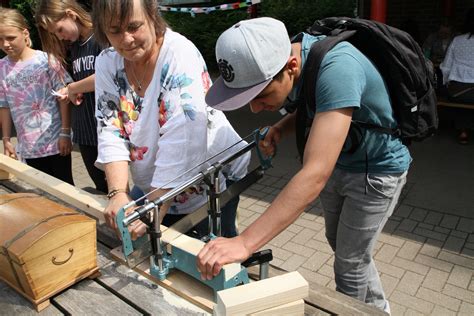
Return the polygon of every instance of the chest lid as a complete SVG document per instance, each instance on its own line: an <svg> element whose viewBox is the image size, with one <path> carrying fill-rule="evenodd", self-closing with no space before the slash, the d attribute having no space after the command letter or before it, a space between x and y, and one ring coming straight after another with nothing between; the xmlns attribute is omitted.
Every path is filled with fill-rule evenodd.
<svg viewBox="0 0 474 316"><path fill-rule="evenodd" d="M16 193L0 195L0 255L7 255L7 251L10 258L20 264L46 253L82 236L94 232L95 234L95 220L94 220L67 207L47 199L36 194L28 193Z"/></svg>

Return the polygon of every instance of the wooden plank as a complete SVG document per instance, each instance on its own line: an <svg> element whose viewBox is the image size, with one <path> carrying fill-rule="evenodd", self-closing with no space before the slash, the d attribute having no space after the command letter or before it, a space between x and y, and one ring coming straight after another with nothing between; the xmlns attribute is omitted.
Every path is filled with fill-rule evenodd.
<svg viewBox="0 0 474 316"><path fill-rule="evenodd" d="M275 307L269 309L263 310L259 312L250 314L250 315L255 316L276 316L280 315L291 316L304 315L305 311L305 304L303 299L295 301Z"/></svg>
<svg viewBox="0 0 474 316"><path fill-rule="evenodd" d="M191 302L208 312L212 312L215 303L214 302L213 292L211 288L179 271L174 270L170 272L165 280L161 281L150 274L149 262L147 259L146 261L132 269L147 278ZM114 259L124 264L125 262L121 247L112 249L111 254Z"/></svg>
<svg viewBox="0 0 474 316"><path fill-rule="evenodd" d="M307 297L309 288L308 282L303 278L299 272L294 271L255 282L253 282L240 286L220 291L217 292L217 300L215 310L215 315L237 315L248 314L272 308Z"/></svg>
<svg viewBox="0 0 474 316"><path fill-rule="evenodd" d="M321 285L313 282L310 282L309 296L304 299L306 304L328 313L338 315L388 315L388 314L377 308L353 298ZM269 270L269 277L280 275L287 272L274 266L270 265ZM257 281L259 273L258 266L247 268L249 272L249 276Z"/></svg>
<svg viewBox="0 0 474 316"><path fill-rule="evenodd" d="M23 315L27 316L40 315L48 316L53 315L62 315L64 314L55 307L51 305L38 313L33 305L25 298L6 285L4 282L0 281L0 314L9 315Z"/></svg>
<svg viewBox="0 0 474 316"><path fill-rule="evenodd" d="M66 202L103 222L104 218L103 211L107 203L107 197L91 194L79 188L73 186L47 174L29 166L21 162L1 154L0 155L0 169L14 175L14 176L35 186L61 199Z"/></svg>
<svg viewBox="0 0 474 316"><path fill-rule="evenodd" d="M141 308L143 312L153 315L202 315L206 313L204 310L190 303L169 290L161 287L127 267L119 263L112 261L112 257L108 254L109 249L102 245L98 244L99 251L98 262L100 262L102 275L96 280L109 288L108 289L118 294L125 299L135 304Z"/></svg>

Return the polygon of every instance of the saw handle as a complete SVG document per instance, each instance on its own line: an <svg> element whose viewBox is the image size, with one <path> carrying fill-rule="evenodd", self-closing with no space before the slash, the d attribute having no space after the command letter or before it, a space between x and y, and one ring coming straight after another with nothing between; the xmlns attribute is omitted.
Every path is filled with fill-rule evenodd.
<svg viewBox="0 0 474 316"><path fill-rule="evenodd" d="M242 262L242 266L247 267L258 265L260 266L259 273L259 278L260 280L268 278L269 274L269 264L272 259L273 259L272 250L270 249L265 249L260 251L259 251L252 254L246 261Z"/></svg>
<svg viewBox="0 0 474 316"><path fill-rule="evenodd" d="M272 250L270 249L266 249L259 251L252 254L248 259L241 263L245 267L249 267L257 265L264 263L269 262L273 259Z"/></svg>
<svg viewBox="0 0 474 316"><path fill-rule="evenodd" d="M270 169L268 168L272 167L271 160L272 162L273 155L269 156L264 156L262 152L260 151L259 144L260 141L264 140L269 130L269 126L261 129L257 129L255 132L255 136L256 152L263 170Z"/></svg>

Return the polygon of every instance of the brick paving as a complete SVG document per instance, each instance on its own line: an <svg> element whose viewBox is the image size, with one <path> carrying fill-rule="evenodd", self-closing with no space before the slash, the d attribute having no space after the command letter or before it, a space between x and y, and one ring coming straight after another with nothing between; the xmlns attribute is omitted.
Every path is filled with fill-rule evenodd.
<svg viewBox="0 0 474 316"><path fill-rule="evenodd" d="M375 247L374 256L385 290L391 305L392 315L474 315L474 219L411 206L403 200L414 184L408 182L402 194L399 205L387 223ZM317 200L301 215L299 219L264 247L272 249L274 257L273 264L289 271L299 271L308 281L334 289L335 285L332 266L334 261L334 256L324 236L324 223L320 204ZM238 214L239 228L242 230L253 222L266 208L291 177L291 173L285 174L269 171L259 183L257 183L242 194ZM79 153L73 151L73 173L76 186L83 188L94 186L86 171Z"/></svg>
<svg viewBox="0 0 474 316"><path fill-rule="evenodd" d="M375 248L374 257L392 308L392 315L410 315L415 314L438 315L474 315L474 261L473 252L474 224L472 219L412 207L403 203L403 197L400 204L387 224ZM303 213L299 220L266 246L274 250L275 264L283 269L300 271L308 280L334 288L334 277L332 269L333 255L324 238L324 227L320 208L314 207L311 213ZM254 214L262 212L257 196L266 201L271 200L272 196L263 196L259 194L260 190L254 187L244 194L240 207L244 212L239 212L240 228L245 228L253 219ZM277 177L266 174L266 178L275 178L268 184L278 190L282 188L289 177Z"/></svg>

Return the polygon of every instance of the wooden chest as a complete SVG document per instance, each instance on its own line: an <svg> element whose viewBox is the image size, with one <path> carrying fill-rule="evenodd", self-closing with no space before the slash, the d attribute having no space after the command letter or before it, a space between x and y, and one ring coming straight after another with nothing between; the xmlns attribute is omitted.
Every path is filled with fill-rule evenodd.
<svg viewBox="0 0 474 316"><path fill-rule="evenodd" d="M94 220L64 206L37 195L28 193L0 195L0 278L32 302L38 311L49 305L50 297L80 280L97 272L96 247L96 224Z"/></svg>

